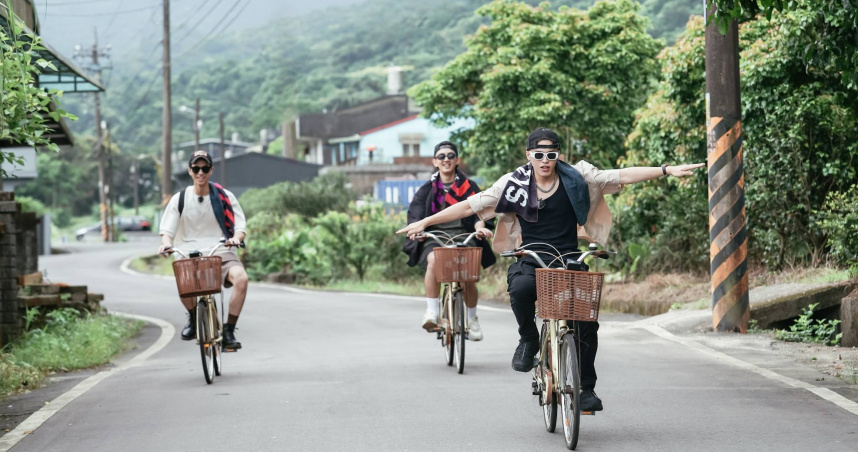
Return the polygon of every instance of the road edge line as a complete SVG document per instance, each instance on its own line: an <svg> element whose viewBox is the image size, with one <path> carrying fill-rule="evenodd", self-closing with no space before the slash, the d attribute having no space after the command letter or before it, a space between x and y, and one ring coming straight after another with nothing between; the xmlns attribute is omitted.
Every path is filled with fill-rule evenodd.
<svg viewBox="0 0 858 452"><path fill-rule="evenodd" d="M138 354L128 361L114 368L107 370L101 371L85 379L64 393L49 402L43 407L29 416L12 430L0 438L0 452L7 452L14 447L22 440L38 428L51 417L77 398L85 393L103 380L121 371L138 366L150 357L164 348L172 339L175 334L175 328L169 323L163 320L151 317L119 312L114 312L110 314L154 324L162 329L158 339L145 350Z"/></svg>
<svg viewBox="0 0 858 452"><path fill-rule="evenodd" d="M680 344L718 360L739 368L755 373L771 380L777 381L792 387L806 390L827 401L832 403L854 415L858 415L858 403L847 398L827 388L823 388L800 380L785 376L773 371L725 354L695 340L683 337L677 336L659 325L634 325L635 328L642 329L664 339Z"/></svg>

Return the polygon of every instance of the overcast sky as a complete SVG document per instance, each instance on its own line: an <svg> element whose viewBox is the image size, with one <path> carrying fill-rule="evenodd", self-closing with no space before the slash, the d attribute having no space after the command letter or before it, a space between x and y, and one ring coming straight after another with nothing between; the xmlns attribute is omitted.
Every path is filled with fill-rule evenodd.
<svg viewBox="0 0 858 452"><path fill-rule="evenodd" d="M39 18L42 35L48 43L71 59L76 44L89 49L94 41L93 27L97 27L100 47L111 43L114 61L120 61L143 44L146 48L156 46L162 34L162 0L34 0ZM174 55L188 48L193 48L209 37L248 28L263 26L272 19L284 16L296 16L331 6L357 3L365 0L171 0L171 11L172 47Z"/></svg>

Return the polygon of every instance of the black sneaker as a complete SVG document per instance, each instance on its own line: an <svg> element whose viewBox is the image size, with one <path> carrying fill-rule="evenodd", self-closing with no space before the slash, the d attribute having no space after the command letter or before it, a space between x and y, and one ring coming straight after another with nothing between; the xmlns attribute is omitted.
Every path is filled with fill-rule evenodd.
<svg viewBox="0 0 858 452"><path fill-rule="evenodd" d="M534 367L534 359L539 350L539 345L538 341L520 341L520 342L514 353L512 361L512 368L517 371L522 372L528 372Z"/></svg>
<svg viewBox="0 0 858 452"><path fill-rule="evenodd" d="M230 350L236 350L241 348L241 343L237 341L234 334L235 326L234 324L225 323L223 326L223 340L222 344L223 348Z"/></svg>
<svg viewBox="0 0 858 452"><path fill-rule="evenodd" d="M184 328L182 329L181 334L181 339L187 341L194 340L196 335L195 333L196 313L195 311L190 311L188 315L188 321Z"/></svg>
<svg viewBox="0 0 858 452"><path fill-rule="evenodd" d="M603 409L602 401L598 397L592 389L582 389L580 396L580 411L602 411Z"/></svg>

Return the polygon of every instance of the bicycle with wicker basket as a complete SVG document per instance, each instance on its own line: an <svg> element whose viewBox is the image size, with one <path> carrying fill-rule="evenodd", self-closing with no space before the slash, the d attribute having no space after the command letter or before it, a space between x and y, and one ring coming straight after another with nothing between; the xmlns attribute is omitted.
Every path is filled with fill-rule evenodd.
<svg viewBox="0 0 858 452"><path fill-rule="evenodd" d="M440 315L436 334L445 350L446 364L451 367L455 362L459 374L463 374L465 359L465 345L468 329L468 320L465 309L463 283L476 282L480 279L480 266L483 248L469 246L478 233L470 233L462 243L455 240L467 234L441 237L430 232L423 232L416 237L434 239L441 246L434 249L436 280L441 283L441 295L439 299ZM437 231L440 235L445 233Z"/></svg>
<svg viewBox="0 0 858 452"><path fill-rule="evenodd" d="M607 259L613 252L597 249L596 244L591 244L588 251L572 253L576 258L564 259L567 255L555 255L544 253L554 258L546 265L537 252L523 248L501 253L501 257L532 257L541 268L536 268L537 306L537 316L543 319L540 336L540 351L532 373L532 390L543 410L545 427L548 432L554 432L556 427L558 403L561 407L564 436L567 448L573 450L577 447L580 415L595 415L595 412L581 412L580 407L580 350L577 345L580 339L578 322L594 322L598 320L599 309L604 273L589 272L589 266L583 262L589 256ZM562 268L553 268L558 265Z"/></svg>
<svg viewBox="0 0 858 452"><path fill-rule="evenodd" d="M206 256L198 250L184 251L177 248L168 248L164 254L176 253L185 258L176 260L172 264L180 297L186 298L193 297L197 298L196 307L196 340L200 348L204 376L207 384L213 383L215 376L220 376L222 372L222 354L225 350L222 346L223 304L222 281L222 258L213 254L222 247L230 247L224 239L213 246ZM215 295L220 293L221 317L219 317Z"/></svg>

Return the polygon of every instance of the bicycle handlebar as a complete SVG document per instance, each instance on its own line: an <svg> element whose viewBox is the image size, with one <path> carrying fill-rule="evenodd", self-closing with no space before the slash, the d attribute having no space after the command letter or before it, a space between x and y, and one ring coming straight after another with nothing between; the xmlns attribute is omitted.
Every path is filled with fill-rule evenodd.
<svg viewBox="0 0 858 452"><path fill-rule="evenodd" d="M526 255L533 257L542 268L549 268L539 256L536 252L519 247L514 250L509 251L505 251L500 254L501 257L522 257ZM614 251L600 250L587 250L589 251L582 252L576 260L578 262L583 262L585 258L592 255L592 256L600 258L607 259L612 255L618 254Z"/></svg>
<svg viewBox="0 0 858 452"><path fill-rule="evenodd" d="M244 240L239 245L235 245L230 243L226 243L226 239L221 239L217 244L213 246L211 250L207 255L207 257L212 255L218 250L222 247L227 248L232 247L236 247L245 248L246 246ZM177 253L185 258L190 258L189 254L193 252L186 253L180 249L174 247L170 247L166 249L165 248L164 253L168 255L173 253Z"/></svg>
<svg viewBox="0 0 858 452"><path fill-rule="evenodd" d="M433 234L434 233L424 231L418 234L415 238L418 239L427 237L432 239L436 242L443 247L452 248L460 245L453 240L456 238L464 234L451 237L448 236L446 243L442 242L437 235ZM460 244L466 247L472 239L479 233L474 232L469 234L465 240Z"/></svg>

